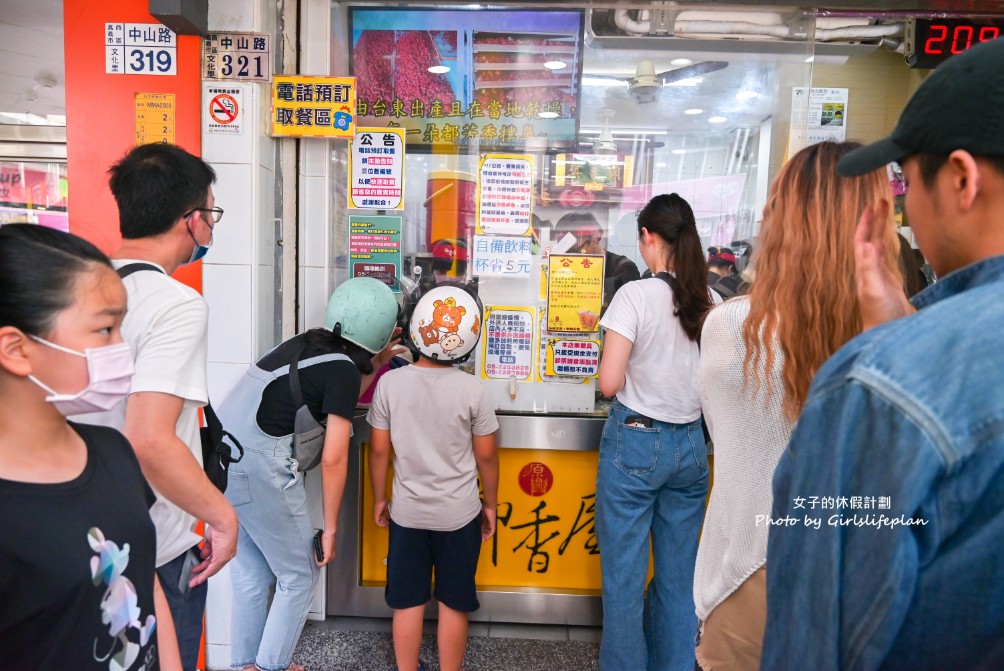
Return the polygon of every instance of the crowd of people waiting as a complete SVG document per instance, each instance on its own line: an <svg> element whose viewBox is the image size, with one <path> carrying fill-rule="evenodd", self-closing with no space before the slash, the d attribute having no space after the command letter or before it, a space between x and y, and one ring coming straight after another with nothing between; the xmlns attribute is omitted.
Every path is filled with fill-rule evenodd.
<svg viewBox="0 0 1004 671"><path fill-rule="evenodd" d="M771 186L755 253L753 281L726 297L709 287L704 253L689 203L676 194L655 196L638 216L639 249L651 276L622 284L600 320L605 333L599 388L614 400L600 443L595 523L601 552L604 621L599 667L611 671L721 669L1004 669L1004 401L995 375L1004 367L1001 285L1004 281L1004 122L994 101L1004 100L1004 42L993 40L948 61L921 84L889 138L868 146L823 141L792 155ZM326 326L285 342L254 365L220 409L248 450L224 497L201 469L198 409L207 402L205 300L170 277L176 267L204 256L224 211L214 205L211 167L171 144L135 148L110 171L124 242L110 259L82 238L27 224L0 227L0 521L0 666L12 669L194 669L208 579L234 558L234 667L249 669L298 669L291 661L318 569L332 559L353 408L379 368L399 352L394 299L355 285L332 298ZM466 567L440 610L451 649L440 668L460 669L479 543L494 533L494 417L482 388L466 388L453 452L464 459L464 511L449 528L418 536L398 525L397 577L411 570L407 552L429 552L428 566L456 565L459 544ZM291 442L298 408L289 387L290 366L302 371L304 405L328 422L322 457L325 529L315 542ZM429 572L389 589L401 671L414 671ZM894 229L887 165L898 162L906 181L905 214L939 281L909 300L920 279ZM422 406L379 386L370 421L380 438L374 463L385 473L390 436L411 432ZM401 382L450 373L439 361L390 375ZM405 513L378 495L374 519L394 530ZM714 486L704 513L711 475L702 421L714 444ZM732 251L715 248L715 266L735 264ZM485 486L483 502L470 492L478 472ZM646 592L649 548L654 570Z"/></svg>

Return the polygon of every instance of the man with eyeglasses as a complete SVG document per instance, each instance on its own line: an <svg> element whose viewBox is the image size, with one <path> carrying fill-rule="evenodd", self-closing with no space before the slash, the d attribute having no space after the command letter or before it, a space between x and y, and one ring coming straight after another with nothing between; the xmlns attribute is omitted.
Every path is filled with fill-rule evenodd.
<svg viewBox="0 0 1004 671"><path fill-rule="evenodd" d="M134 351L135 371L128 400L105 414L82 416L82 421L110 426L121 430L132 444L145 476L158 496L150 511L157 533L157 575L170 607L185 671L196 669L209 578L235 556L238 526L235 511L203 472L198 409L207 403L207 304L199 293L169 276L180 266L201 259L212 245L214 227L224 212L215 205L212 187L216 176L211 166L179 147L160 143L137 146L110 169L110 187L118 206L122 244L112 257L128 293L128 311L122 325L122 335ZM205 546L198 548L204 538L194 532L198 519L206 522Z"/></svg>
<svg viewBox="0 0 1004 671"><path fill-rule="evenodd" d="M1004 73L1004 39L978 45L943 63L924 81L908 103L890 137L845 155L836 167L841 176L863 175L898 161L906 179L905 211L921 248L940 279L907 303L899 276L883 264L890 203L881 201L862 215L856 240L856 277L865 332L845 345L818 371L788 448L775 470L768 550L768 614L761 669L1004 670L1004 393L1000 390L1004 363Z"/></svg>

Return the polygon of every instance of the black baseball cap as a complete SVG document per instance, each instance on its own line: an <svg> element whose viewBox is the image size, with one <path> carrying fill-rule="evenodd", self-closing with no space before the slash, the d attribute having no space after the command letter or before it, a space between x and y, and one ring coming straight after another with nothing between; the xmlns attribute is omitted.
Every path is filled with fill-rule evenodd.
<svg viewBox="0 0 1004 671"><path fill-rule="evenodd" d="M975 46L961 54L950 58L932 72L911 97L891 135L884 139L848 153L837 162L837 174L847 177L861 175L917 153L944 155L962 149L977 157L1004 157L1004 39L996 39Z"/></svg>

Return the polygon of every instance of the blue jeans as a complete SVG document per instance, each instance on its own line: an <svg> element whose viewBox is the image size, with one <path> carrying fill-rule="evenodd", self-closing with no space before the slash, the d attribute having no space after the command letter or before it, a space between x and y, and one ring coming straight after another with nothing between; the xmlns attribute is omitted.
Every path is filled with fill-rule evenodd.
<svg viewBox="0 0 1004 671"><path fill-rule="evenodd" d="M603 620L599 667L605 671L693 671L695 664L695 640L698 627L693 598L693 581L697 548L709 482L707 453L699 420L686 424L673 424L652 420L652 428L627 426L624 419L636 413L615 400L602 433L597 480L596 526L601 556ZM648 567L650 539L655 571L645 600L645 581Z"/></svg>
<svg viewBox="0 0 1004 671"><path fill-rule="evenodd" d="M312 544L314 532L309 514L303 478L288 450L274 449L268 454L246 447L242 462L231 465L226 495L237 511L240 524L237 557L230 563L233 592L232 623L232 666L242 667L254 664L268 671L278 671L288 667L306 619L319 571L315 563ZM269 590L274 583L275 591L269 607Z"/></svg>
<svg viewBox="0 0 1004 671"><path fill-rule="evenodd" d="M199 550L196 546L163 565L156 570L170 609L177 637L184 671L194 671L197 667L203 628L203 617L205 610L208 586L207 581L194 588L188 589L184 595L179 587L186 556L193 552L198 554ZM185 580L191 579L186 575Z"/></svg>

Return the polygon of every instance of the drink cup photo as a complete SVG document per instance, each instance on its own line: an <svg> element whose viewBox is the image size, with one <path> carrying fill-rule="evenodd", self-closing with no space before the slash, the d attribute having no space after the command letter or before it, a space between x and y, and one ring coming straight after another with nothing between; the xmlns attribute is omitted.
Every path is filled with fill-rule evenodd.
<svg viewBox="0 0 1004 671"><path fill-rule="evenodd" d="M588 330L594 330L599 316L589 310L578 310L578 315L582 328Z"/></svg>

